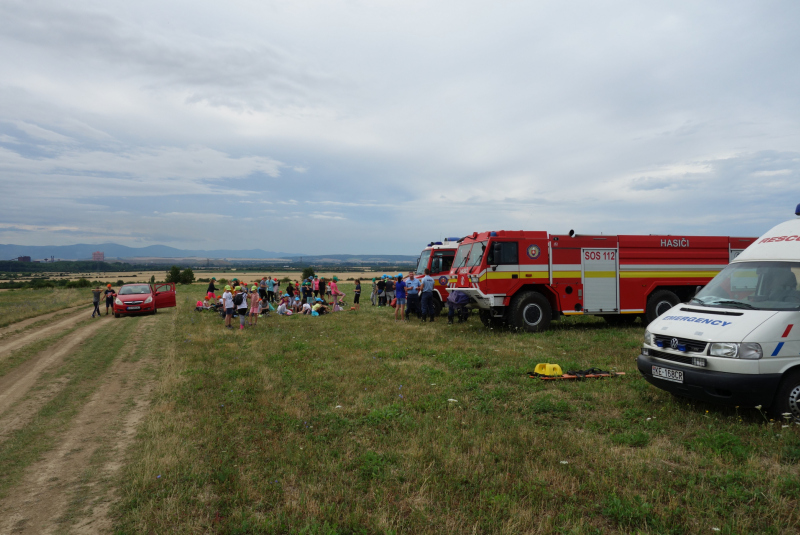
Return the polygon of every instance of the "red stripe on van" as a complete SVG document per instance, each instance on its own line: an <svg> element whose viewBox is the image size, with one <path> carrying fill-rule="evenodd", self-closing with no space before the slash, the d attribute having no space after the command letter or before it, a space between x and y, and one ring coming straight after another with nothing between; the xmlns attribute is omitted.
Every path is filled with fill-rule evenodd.
<svg viewBox="0 0 800 535"><path fill-rule="evenodd" d="M788 336L793 327L793 324L789 324L785 330L782 336L784 338Z"/></svg>

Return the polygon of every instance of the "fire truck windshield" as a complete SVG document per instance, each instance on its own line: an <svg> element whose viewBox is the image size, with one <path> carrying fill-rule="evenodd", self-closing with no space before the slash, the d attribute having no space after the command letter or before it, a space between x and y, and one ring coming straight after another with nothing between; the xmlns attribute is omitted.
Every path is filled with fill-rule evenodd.
<svg viewBox="0 0 800 535"><path fill-rule="evenodd" d="M453 267L457 269L463 267L471 267L479 265L486 247L487 241L482 241L460 245L453 263Z"/></svg>
<svg viewBox="0 0 800 535"><path fill-rule="evenodd" d="M453 267L457 269L457 268L464 267L468 256L472 246L471 242L470 244L464 244L460 245L458 249L453 263Z"/></svg>
<svg viewBox="0 0 800 535"><path fill-rule="evenodd" d="M469 256L467 263L467 267L471 267L478 266L481 262L484 252L485 252L488 241L483 241L474 243Z"/></svg>
<svg viewBox="0 0 800 535"><path fill-rule="evenodd" d="M416 273L420 275L424 274L424 271L428 266L429 259L433 251L429 249L427 250L423 250L420 257L416 271Z"/></svg>

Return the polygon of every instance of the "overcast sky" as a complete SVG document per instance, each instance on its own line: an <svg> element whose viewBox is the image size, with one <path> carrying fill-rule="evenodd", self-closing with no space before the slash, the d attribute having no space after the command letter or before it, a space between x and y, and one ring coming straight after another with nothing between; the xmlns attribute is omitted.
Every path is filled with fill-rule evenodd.
<svg viewBox="0 0 800 535"><path fill-rule="evenodd" d="M185 248L252 248L306 254L355 253L415 254L430 240L484 230L521 229L555 232L756 235L791 216L800 200L800 3L793 1L435 1L268 1L1 1L0 10L0 242L36 245L115 242L135 247L156 244Z"/></svg>

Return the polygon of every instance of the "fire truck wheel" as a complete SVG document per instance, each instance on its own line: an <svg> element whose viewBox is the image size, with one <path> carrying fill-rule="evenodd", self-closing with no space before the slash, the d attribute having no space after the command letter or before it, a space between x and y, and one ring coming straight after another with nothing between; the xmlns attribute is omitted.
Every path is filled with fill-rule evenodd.
<svg viewBox="0 0 800 535"><path fill-rule="evenodd" d="M502 326L502 321L500 318L496 318L492 316L491 312L484 310L479 310L479 316L481 321L484 326L488 328L498 328Z"/></svg>
<svg viewBox="0 0 800 535"><path fill-rule="evenodd" d="M440 315L443 307L441 300L435 294L432 300L432 305L434 309L434 316L437 317Z"/></svg>
<svg viewBox="0 0 800 535"><path fill-rule="evenodd" d="M531 291L516 295L512 300L509 320L512 326L527 332L538 332L546 330L550 324L552 316L552 312L550 304L546 297L537 292Z"/></svg>
<svg viewBox="0 0 800 535"><path fill-rule="evenodd" d="M647 325L676 305L680 303L680 300L676 294L668 290L659 290L651 295L647 302L646 317Z"/></svg>

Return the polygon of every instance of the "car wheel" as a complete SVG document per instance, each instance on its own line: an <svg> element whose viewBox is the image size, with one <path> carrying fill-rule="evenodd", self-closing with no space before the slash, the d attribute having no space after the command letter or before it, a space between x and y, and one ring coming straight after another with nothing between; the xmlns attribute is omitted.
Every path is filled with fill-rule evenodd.
<svg viewBox="0 0 800 535"><path fill-rule="evenodd" d="M652 294L647 301L646 318L647 325L653 321L658 317L666 312L676 305L680 303L680 300L674 292L667 290L660 290Z"/></svg>
<svg viewBox="0 0 800 535"><path fill-rule="evenodd" d="M118 313L114 313L114 317L116 318L120 318L120 314Z"/></svg>
<svg viewBox="0 0 800 535"><path fill-rule="evenodd" d="M789 414L791 419L800 423L800 370L793 370L786 375L781 382L777 392L776 397L770 410L776 419L784 420L785 414Z"/></svg>
<svg viewBox="0 0 800 535"><path fill-rule="evenodd" d="M519 294L513 298L510 309L509 322L518 329L528 332L540 332L545 330L549 327L552 317L552 310L549 302L545 296L537 292L530 291Z"/></svg>
<svg viewBox="0 0 800 535"><path fill-rule="evenodd" d="M153 315L157 314L157 308L154 307L154 308L151 314Z"/></svg>

